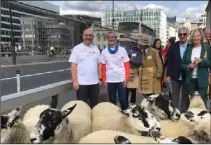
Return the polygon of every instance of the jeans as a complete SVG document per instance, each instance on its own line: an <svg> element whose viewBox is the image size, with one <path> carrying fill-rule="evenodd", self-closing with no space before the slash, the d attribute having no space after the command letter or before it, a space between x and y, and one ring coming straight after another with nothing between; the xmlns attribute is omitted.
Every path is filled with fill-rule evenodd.
<svg viewBox="0 0 211 145"><path fill-rule="evenodd" d="M108 87L109 101L110 102L116 105L116 92L118 91L120 105L122 110L123 110L127 109L128 105L128 101L126 93L126 88L124 87L122 82L118 82L120 83L108 83Z"/></svg>
<svg viewBox="0 0 211 145"><path fill-rule="evenodd" d="M195 91L199 91L198 92L201 96L204 102L206 107L207 107L207 91L208 87L199 87L198 80L197 78L193 78L192 77L191 82L188 87L189 87L189 94L192 95Z"/></svg>
<svg viewBox="0 0 211 145"><path fill-rule="evenodd" d="M136 88L127 88L126 92L127 94L127 100L129 97L129 92L131 92L131 96L130 103L131 103L135 104L136 100Z"/></svg>
<svg viewBox="0 0 211 145"><path fill-rule="evenodd" d="M91 109L96 105L98 104L99 92L99 84L94 84L96 85L79 85L79 88L77 92L76 91L77 100L80 100L86 102L88 105L89 103L89 105Z"/></svg>

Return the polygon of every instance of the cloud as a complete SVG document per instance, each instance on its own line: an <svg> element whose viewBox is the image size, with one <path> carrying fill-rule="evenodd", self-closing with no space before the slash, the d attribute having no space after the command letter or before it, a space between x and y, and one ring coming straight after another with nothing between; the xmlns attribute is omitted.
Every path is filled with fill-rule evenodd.
<svg viewBox="0 0 211 145"><path fill-rule="evenodd" d="M159 8L163 10L167 16L177 16L177 20L181 21L185 19L187 16L191 18L192 19L197 19L198 16L205 12L206 4L201 5L194 7L188 7L185 11L181 11L180 6L175 6L178 8L173 9L170 7L168 7L160 5L151 4L145 5L141 5L139 2L135 1L137 2L129 1L131 2L121 1L116 1L114 2L115 8L115 10L127 10L153 8ZM102 12L106 11L110 11L112 8L112 1L65 1L60 1L56 4L60 6L60 14L64 15L65 14L82 14L89 15L93 16L100 17L102 16ZM53 1L50 3L54 3Z"/></svg>
<svg viewBox="0 0 211 145"><path fill-rule="evenodd" d="M205 10L207 5L205 4L195 7L190 7L185 10L185 12L179 14L181 15L178 15L178 20L181 21L185 20L186 17L188 17L192 20L197 20L200 15L205 13Z"/></svg>

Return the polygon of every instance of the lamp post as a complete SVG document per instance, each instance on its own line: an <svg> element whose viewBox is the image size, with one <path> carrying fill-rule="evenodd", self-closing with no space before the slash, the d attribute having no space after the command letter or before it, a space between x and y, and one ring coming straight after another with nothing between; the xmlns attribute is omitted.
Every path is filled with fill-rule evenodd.
<svg viewBox="0 0 211 145"><path fill-rule="evenodd" d="M11 42L12 54L13 58L12 56L13 64L14 65L16 65L16 58L15 43L13 30L12 19L12 13L11 8L12 4L9 0L8 3L9 1L9 8L10 22L11 36Z"/></svg>
<svg viewBox="0 0 211 145"><path fill-rule="evenodd" d="M114 0L112 0L112 28L114 31Z"/></svg>

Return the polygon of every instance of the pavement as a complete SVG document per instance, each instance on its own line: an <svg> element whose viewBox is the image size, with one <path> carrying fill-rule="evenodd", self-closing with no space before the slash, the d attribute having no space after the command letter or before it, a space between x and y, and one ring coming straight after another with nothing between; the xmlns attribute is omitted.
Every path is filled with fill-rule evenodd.
<svg viewBox="0 0 211 145"><path fill-rule="evenodd" d="M60 60L64 60L68 61L69 55L58 55L54 58L52 58L46 55L34 55L30 56L17 56L16 59L16 64L24 64L29 63L40 62L53 61ZM0 61L1 63L1 65L11 65L13 64L12 57L1 57Z"/></svg>
<svg viewBox="0 0 211 145"><path fill-rule="evenodd" d="M70 101L75 100L76 100L76 92L74 90L70 90L72 91L62 93L59 95L57 108L60 109L61 109L63 105ZM23 107L22 105L23 109L21 115L24 115L28 109L29 109L35 106L40 104L44 104L49 105L51 102L51 97L44 99L39 101L24 105ZM100 91L99 102L104 102L108 101L108 96L106 88L103 86L101 86ZM136 104L140 104L140 103L143 98L139 93L136 98ZM120 106L118 99L118 96L117 99L117 106L121 107ZM9 112L7 112L2 113L5 114Z"/></svg>
<svg viewBox="0 0 211 145"><path fill-rule="evenodd" d="M20 90L23 91L30 89L36 88L42 86L49 84L66 80L70 79L70 70L70 65L68 62L62 61L57 61L53 62L39 64L29 65L19 65L15 66L3 67L1 69L1 96L6 95L17 92L16 74L16 70L19 70L22 77L20 80ZM34 74L37 74L39 75L30 76ZM38 74L38 73L42 73L40 74Z"/></svg>

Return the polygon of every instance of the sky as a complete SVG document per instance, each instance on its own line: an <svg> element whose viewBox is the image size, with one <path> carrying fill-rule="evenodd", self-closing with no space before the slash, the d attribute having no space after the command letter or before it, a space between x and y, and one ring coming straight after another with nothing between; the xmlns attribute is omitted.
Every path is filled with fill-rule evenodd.
<svg viewBox="0 0 211 145"><path fill-rule="evenodd" d="M159 1L153 0L155 1L116 1L114 2L114 6L116 10L129 10L137 8L138 9L149 7L152 8L162 8L165 13L169 16L177 16L177 22L185 20L185 17L188 17L193 20L196 20L198 16L205 13L205 10L209 0L205 1L176 1ZM60 13L61 15L68 14L83 14L90 15L98 17L102 17L102 12L113 9L112 8L112 1L47 1L47 2L60 6Z"/></svg>

